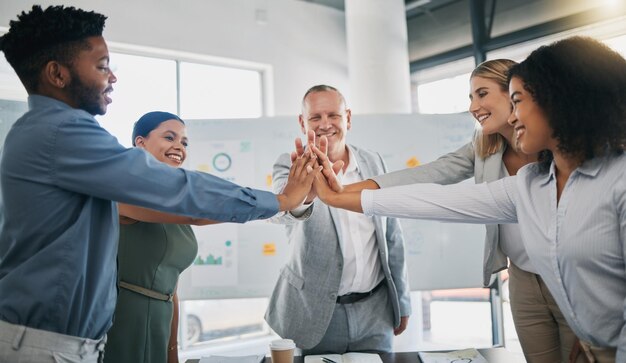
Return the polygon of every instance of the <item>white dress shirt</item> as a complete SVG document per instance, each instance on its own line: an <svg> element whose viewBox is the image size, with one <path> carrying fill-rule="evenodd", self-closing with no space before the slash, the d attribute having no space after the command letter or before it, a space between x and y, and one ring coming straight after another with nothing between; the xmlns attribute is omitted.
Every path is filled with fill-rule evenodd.
<svg viewBox="0 0 626 363"><path fill-rule="evenodd" d="M490 183L473 185L463 184L444 186L429 184L417 184L362 192L362 206L365 214L473 223L519 223L523 241L530 259L550 290L569 324L578 337L596 346L617 348L616 362L626 362L626 155L600 157L588 161L572 172L557 204L557 190L554 163L548 172L541 172L536 164L530 164L520 169L517 176L509 177Z"/></svg>
<svg viewBox="0 0 626 363"><path fill-rule="evenodd" d="M373 289L383 278L382 270L378 255L378 249L376 244L375 227L372 218L360 213L353 212L338 208L340 227L342 232L340 242L343 258L343 268L338 295L343 295L356 292L367 292ZM344 173L340 173L339 177L343 184L355 183L363 180L360 175L358 164L352 152L348 146L349 161Z"/></svg>

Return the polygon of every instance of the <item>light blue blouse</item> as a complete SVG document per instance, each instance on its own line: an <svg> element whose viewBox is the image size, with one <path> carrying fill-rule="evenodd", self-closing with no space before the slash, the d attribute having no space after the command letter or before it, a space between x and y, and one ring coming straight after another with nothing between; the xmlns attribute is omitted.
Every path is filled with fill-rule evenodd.
<svg viewBox="0 0 626 363"><path fill-rule="evenodd" d="M362 206L365 214L471 223L519 223L523 241L531 261L549 288L573 331L582 339L594 345L618 348L616 362L626 361L626 165L626 153L619 156L601 157L587 161L570 175L558 203L554 163L549 171L542 173L536 164L530 164L519 170L518 175L489 183L473 185L463 184L444 186L432 184L416 184L362 192Z"/></svg>

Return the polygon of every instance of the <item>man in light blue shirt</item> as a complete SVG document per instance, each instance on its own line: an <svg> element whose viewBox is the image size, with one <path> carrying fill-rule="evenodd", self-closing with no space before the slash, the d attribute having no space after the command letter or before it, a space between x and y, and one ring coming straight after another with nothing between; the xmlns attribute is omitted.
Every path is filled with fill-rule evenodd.
<svg viewBox="0 0 626 363"><path fill-rule="evenodd" d="M288 190L277 196L269 192L245 188L210 175L166 166L141 149L126 149L100 126L92 115L105 113L116 78L109 68L108 48L101 35L106 16L69 7L51 6L44 10L37 5L28 13L22 13L0 40L0 47L29 93L29 111L16 122L7 136L0 164L0 362L48 360L94 362L102 355L106 332L110 327L116 300L116 263L118 228L118 217L116 201L193 217L238 223L270 217L280 211L294 208L304 200L316 172L310 172L314 159L300 158L290 176Z"/></svg>

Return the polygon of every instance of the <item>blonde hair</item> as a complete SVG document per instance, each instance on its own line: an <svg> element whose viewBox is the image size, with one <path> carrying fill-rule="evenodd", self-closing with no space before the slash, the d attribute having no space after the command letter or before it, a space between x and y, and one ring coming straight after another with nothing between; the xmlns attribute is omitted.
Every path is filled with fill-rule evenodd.
<svg viewBox="0 0 626 363"><path fill-rule="evenodd" d="M507 59L497 59L486 61L478 65L471 74L470 79L476 76L494 81L499 85L502 91L508 91L508 71L517 62ZM501 135L497 133L485 136L480 128L475 132L474 139L474 146L477 153L480 157L485 158L496 153L504 147L507 143L506 139ZM514 147L516 145L510 145Z"/></svg>

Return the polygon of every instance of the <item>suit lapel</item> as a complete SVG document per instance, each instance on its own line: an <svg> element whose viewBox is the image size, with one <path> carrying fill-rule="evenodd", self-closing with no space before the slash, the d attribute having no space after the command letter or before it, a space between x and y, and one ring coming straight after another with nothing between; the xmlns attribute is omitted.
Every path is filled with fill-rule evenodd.
<svg viewBox="0 0 626 363"><path fill-rule="evenodd" d="M476 173L475 175L476 183L491 182L499 179L505 176L502 171L502 158L504 150L503 148L496 153L484 159L478 158L476 162L482 163L482 173Z"/></svg>
<svg viewBox="0 0 626 363"><path fill-rule="evenodd" d="M371 161L365 159L361 153L356 149L350 145L348 145L352 153L356 159L360 175L363 180L370 178L374 176L374 172L372 170L370 165Z"/></svg>
<svg viewBox="0 0 626 363"><path fill-rule="evenodd" d="M340 246L342 245L343 237L343 233L339 215L339 211L335 208L327 206L326 206L329 210L331 216L332 222L334 225L337 234L338 240Z"/></svg>

